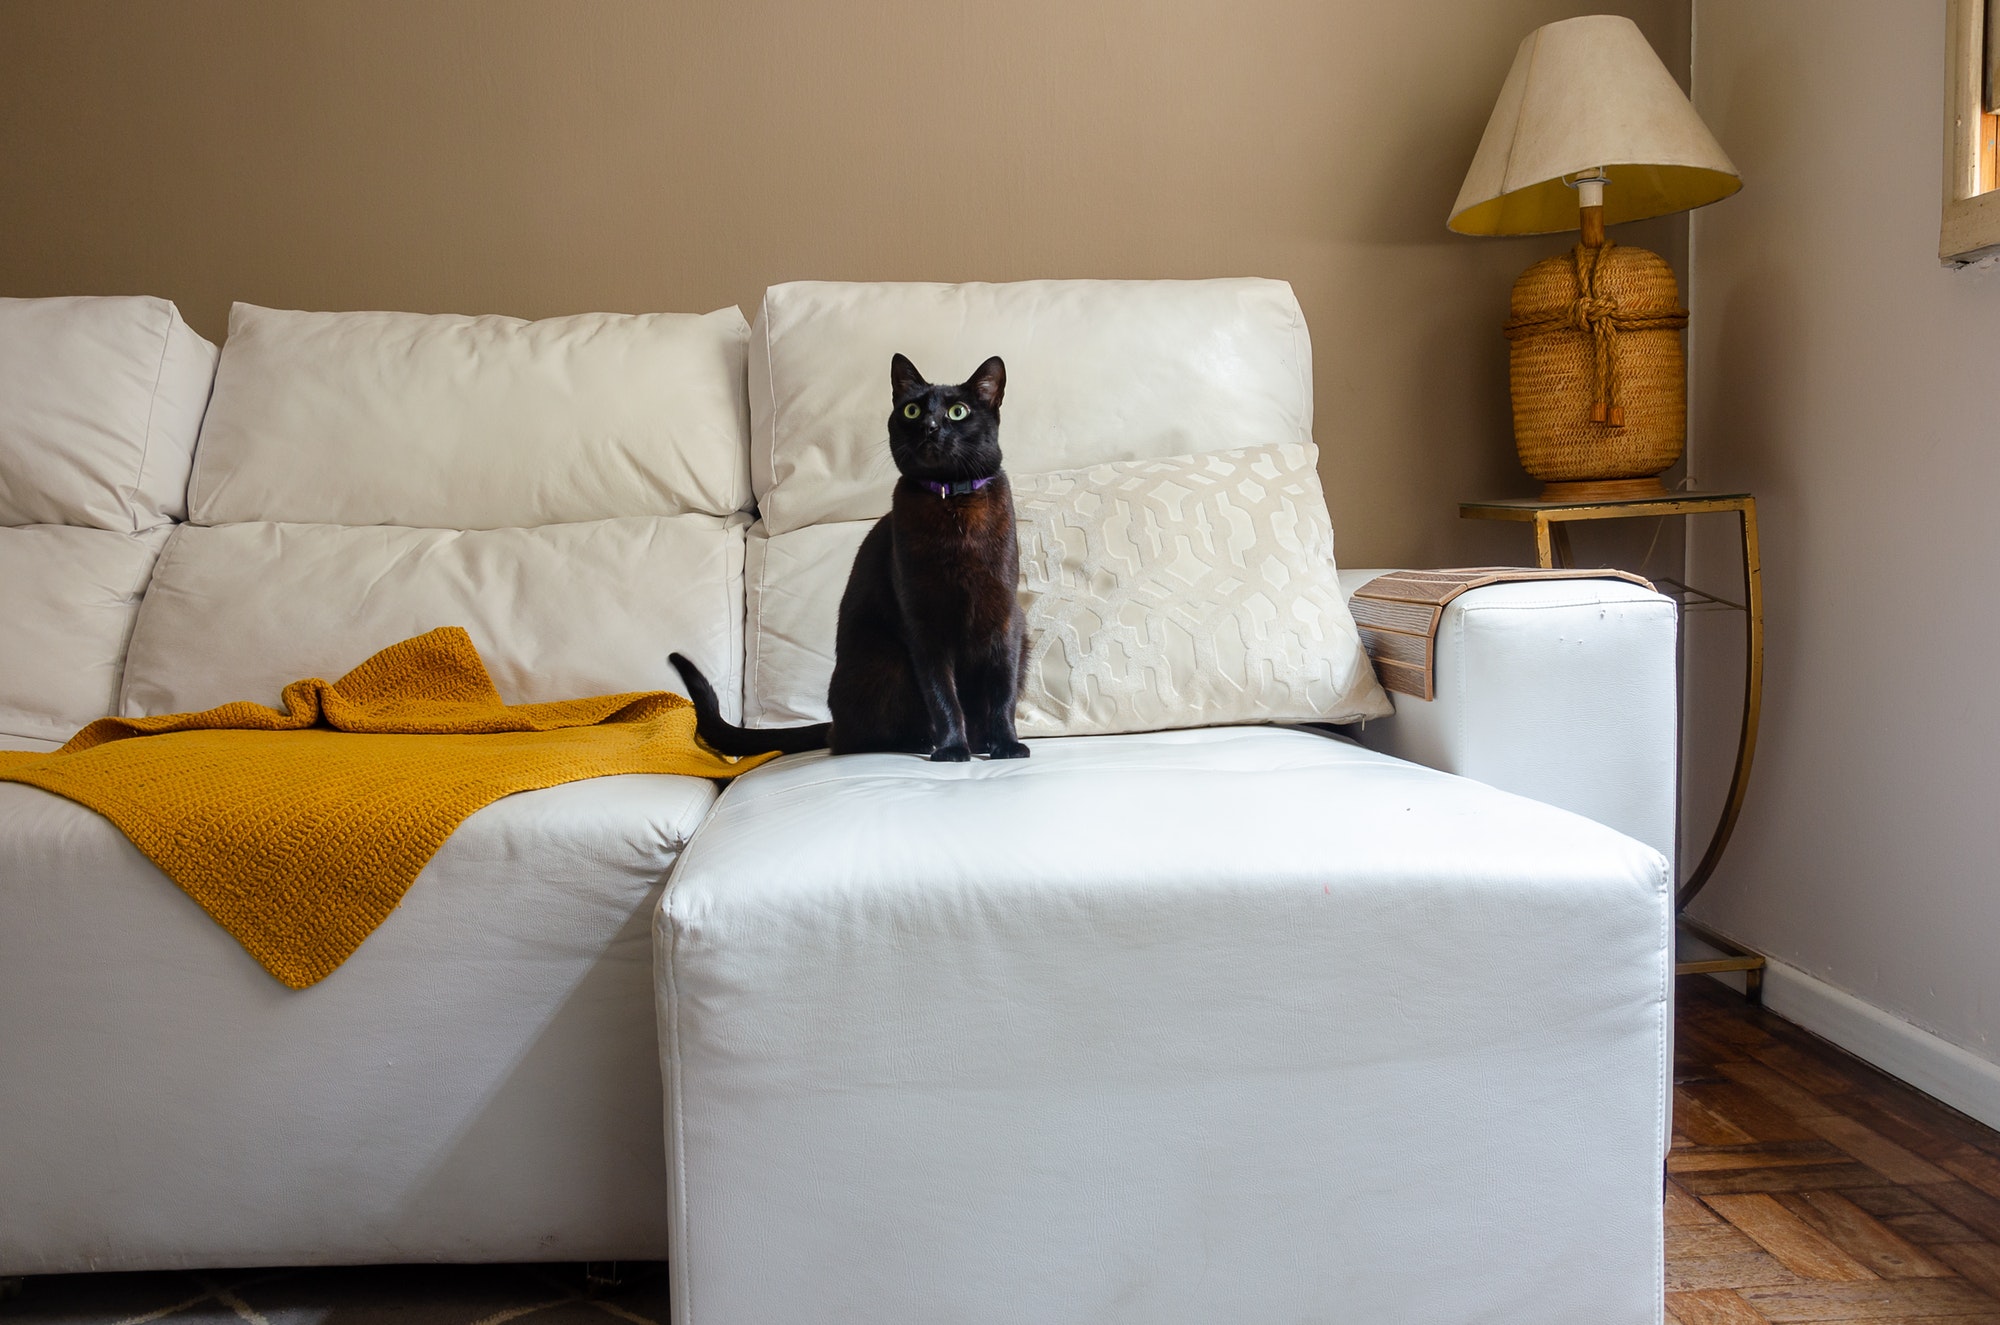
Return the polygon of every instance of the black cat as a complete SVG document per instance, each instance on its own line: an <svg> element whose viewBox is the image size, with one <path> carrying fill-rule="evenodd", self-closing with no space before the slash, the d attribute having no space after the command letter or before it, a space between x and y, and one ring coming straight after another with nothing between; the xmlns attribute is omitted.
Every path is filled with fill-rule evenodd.
<svg viewBox="0 0 2000 1325"><path fill-rule="evenodd" d="M927 383L907 357L892 357L888 445L900 473L890 509L860 545L839 609L835 664L828 695L831 723L779 729L748 729L722 721L712 687L692 663L673 653L697 710L699 735L712 749L729 755L831 748L835 754L881 751L928 753L933 761L966 761L979 752L995 758L1026 758L1031 752L1016 736L1014 715L1025 641L1024 617L1016 595L1019 561L1011 488L1002 469L997 427L1006 374L1000 357L989 358L966 382L953 386Z"/></svg>

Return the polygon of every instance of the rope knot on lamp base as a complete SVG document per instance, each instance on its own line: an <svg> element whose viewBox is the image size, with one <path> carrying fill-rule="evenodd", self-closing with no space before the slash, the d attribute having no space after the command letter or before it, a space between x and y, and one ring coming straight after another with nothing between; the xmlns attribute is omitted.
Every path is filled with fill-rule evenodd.
<svg viewBox="0 0 2000 1325"><path fill-rule="evenodd" d="M1654 253L1606 241L1534 264L1515 284L1505 333L1510 343L1512 401L1517 451L1525 471L1547 484L1546 499L1589 499L1574 485L1609 486L1604 496L1641 497L1665 492L1656 476L1680 458L1685 432L1684 359L1679 332L1688 322L1671 268Z"/></svg>

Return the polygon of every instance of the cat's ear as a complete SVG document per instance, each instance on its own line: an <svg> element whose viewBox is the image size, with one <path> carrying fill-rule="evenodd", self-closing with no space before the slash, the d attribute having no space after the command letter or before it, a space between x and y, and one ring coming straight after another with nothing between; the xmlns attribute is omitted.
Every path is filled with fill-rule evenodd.
<svg viewBox="0 0 2000 1325"><path fill-rule="evenodd" d="M929 385L909 359L900 353L892 355L891 370L891 380L894 397L898 399L915 393Z"/></svg>
<svg viewBox="0 0 2000 1325"><path fill-rule="evenodd" d="M999 356L993 356L984 362L963 385L963 389L970 390L987 408L998 409L1004 394L1006 378L1004 363Z"/></svg>

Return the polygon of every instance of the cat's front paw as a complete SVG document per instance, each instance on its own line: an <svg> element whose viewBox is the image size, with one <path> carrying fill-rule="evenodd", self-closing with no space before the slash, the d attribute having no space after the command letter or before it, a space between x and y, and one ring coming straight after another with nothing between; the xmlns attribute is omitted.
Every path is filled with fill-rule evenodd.
<svg viewBox="0 0 2000 1325"><path fill-rule="evenodd" d="M1030 757L1032 751L1023 743L1017 740L997 742L990 751L990 758L995 759L1018 759Z"/></svg>
<svg viewBox="0 0 2000 1325"><path fill-rule="evenodd" d="M931 762L970 762L972 755L966 744L953 744L936 748L930 756Z"/></svg>

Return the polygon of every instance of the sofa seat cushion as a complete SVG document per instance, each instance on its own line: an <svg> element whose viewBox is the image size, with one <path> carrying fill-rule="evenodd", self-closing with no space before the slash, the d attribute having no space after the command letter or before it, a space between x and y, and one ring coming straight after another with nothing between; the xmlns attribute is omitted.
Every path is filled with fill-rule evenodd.
<svg viewBox="0 0 2000 1325"><path fill-rule="evenodd" d="M535 528L468 531L264 523L181 528L164 553L139 616L125 670L122 713L130 716L197 710L242 698L276 706L283 685L309 675L332 679L386 646L444 625L466 627L507 703L532 703L609 693L681 688L667 654L685 652L708 670L733 713L741 673L743 517L686 516L613 519Z"/></svg>
<svg viewBox="0 0 2000 1325"><path fill-rule="evenodd" d="M195 1266L660 1258L665 1252L665 1189L647 928L664 874L717 795L704 779L632 774L510 796L469 817L429 864L394 914L327 980L305 992L285 990L99 815L24 785L0 785L0 1119L0 1263L12 1273Z"/></svg>
<svg viewBox="0 0 2000 1325"><path fill-rule="evenodd" d="M116 712L126 650L155 561L170 534L169 526L153 526L137 533L55 524L0 527L0 736L63 741L92 720Z"/></svg>
<svg viewBox="0 0 2000 1325"><path fill-rule="evenodd" d="M1671 879L1657 851L1581 817L1300 729L1225 729L1033 741L1030 760L945 766L906 756L790 756L736 780L682 857L656 927L673 1180L675 1296L692 1325L792 1320L1358 1320L1653 1321L1658 1312Z"/></svg>

